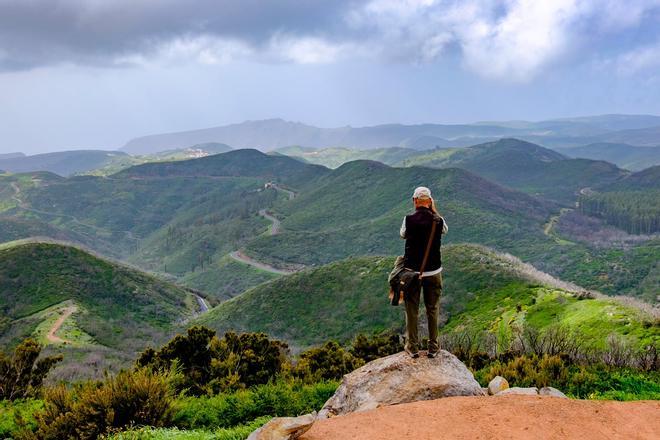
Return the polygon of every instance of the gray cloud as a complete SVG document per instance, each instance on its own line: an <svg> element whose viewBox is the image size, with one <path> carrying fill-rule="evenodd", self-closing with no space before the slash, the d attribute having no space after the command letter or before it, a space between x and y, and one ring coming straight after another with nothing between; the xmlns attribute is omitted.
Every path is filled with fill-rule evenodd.
<svg viewBox="0 0 660 440"><path fill-rule="evenodd" d="M631 30L649 29L646 45L660 41L660 0L536 0L187 0L0 0L0 70L21 70L62 63L108 66L194 62L204 64L226 63L239 59L262 62L322 63L345 58L376 59L404 63L429 63L449 54L457 54L464 68L484 77L524 82L538 75L550 65L577 54L597 52L607 44L607 51L617 53L635 52L636 46L627 46L629 37L612 45L612 37Z"/></svg>
<svg viewBox="0 0 660 440"><path fill-rule="evenodd" d="M175 40L213 37L240 41L249 46L258 48L266 44L278 33L297 36L333 37L346 12L359 2L351 0L284 0L274 1L252 0L192 0L186 1L164 0L114 0L110 2L101 0L0 0L0 68L15 70L63 62L82 64L113 64L115 59L133 55L150 55L159 51L161 47Z"/></svg>

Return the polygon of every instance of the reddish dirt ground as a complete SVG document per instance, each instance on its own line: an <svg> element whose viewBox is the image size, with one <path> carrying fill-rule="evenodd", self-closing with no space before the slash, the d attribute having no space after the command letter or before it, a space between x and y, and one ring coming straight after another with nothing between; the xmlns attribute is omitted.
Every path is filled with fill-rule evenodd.
<svg viewBox="0 0 660 440"><path fill-rule="evenodd" d="M502 396L498 397L457 397L384 407L371 411L351 414L317 422L300 440L393 440L412 439L416 440L457 439L577 439L583 440L622 439L660 439L660 401L625 402L603 401L590 401L534 396Z"/></svg>

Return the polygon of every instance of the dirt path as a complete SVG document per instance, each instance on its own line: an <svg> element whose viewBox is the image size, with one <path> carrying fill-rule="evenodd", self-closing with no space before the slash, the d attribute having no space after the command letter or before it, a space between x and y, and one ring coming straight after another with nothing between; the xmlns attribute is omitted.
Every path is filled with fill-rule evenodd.
<svg viewBox="0 0 660 440"><path fill-rule="evenodd" d="M504 396L500 397L458 397L391 406L317 422L300 440L342 440L349 439L372 440L398 440L402 439L433 440L442 438L453 439L578 439L582 440L619 439L660 439L660 401L627 402L574 400L549 397L521 396Z"/></svg>
<svg viewBox="0 0 660 440"><path fill-rule="evenodd" d="M276 235L280 232L281 228L281 224L280 220L273 216L268 213L266 209L262 209L259 211L259 215L272 222L272 224L269 231L270 235Z"/></svg>
<svg viewBox="0 0 660 440"><path fill-rule="evenodd" d="M240 251L234 251L229 254L231 258L239 262L250 265L259 269L273 273L282 275L286 275L291 274L297 272L297 270L280 269L270 265L263 263L257 261L245 255Z"/></svg>
<svg viewBox="0 0 660 440"><path fill-rule="evenodd" d="M53 325L48 332L46 336L47 340L51 343L70 343L70 341L63 339L56 335L56 332L60 329L63 324L71 315L77 311L77 306L73 305L64 309L60 316Z"/></svg>

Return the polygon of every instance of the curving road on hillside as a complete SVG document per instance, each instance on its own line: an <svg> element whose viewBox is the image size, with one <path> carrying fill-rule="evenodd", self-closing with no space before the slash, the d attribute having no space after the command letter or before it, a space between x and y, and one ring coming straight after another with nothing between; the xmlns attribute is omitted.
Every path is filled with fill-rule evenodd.
<svg viewBox="0 0 660 440"><path fill-rule="evenodd" d="M259 262L244 254L240 251L235 251L228 254L231 258L241 263L246 264L265 271L277 274L283 275L287 275L298 272L300 270L288 269L280 269L268 264Z"/></svg>
<svg viewBox="0 0 660 440"><path fill-rule="evenodd" d="M271 236L277 235L281 230L281 221L275 217L268 213L267 209L262 209L259 211L259 215L270 221L272 223L270 227L269 232Z"/></svg>
<svg viewBox="0 0 660 440"><path fill-rule="evenodd" d="M50 329L46 335L46 339L51 343L57 344L66 343L71 343L71 341L66 340L56 335L59 330L63 324L71 315L77 311L77 306L73 305L64 309L63 312Z"/></svg>

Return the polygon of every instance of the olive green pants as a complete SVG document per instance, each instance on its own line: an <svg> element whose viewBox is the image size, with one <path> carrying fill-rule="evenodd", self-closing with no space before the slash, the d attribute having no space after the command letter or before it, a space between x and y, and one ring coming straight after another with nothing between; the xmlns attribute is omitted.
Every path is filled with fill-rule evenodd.
<svg viewBox="0 0 660 440"><path fill-rule="evenodd" d="M438 339L438 324L440 299L442 291L442 277L440 272L439 274L422 278L422 284L421 293L419 292L406 299L405 303L406 321L406 336L405 347L408 352L416 353L419 349L418 315L420 302L420 294L423 294L424 303L427 317L429 338L428 345L428 351L435 352L439 350Z"/></svg>

